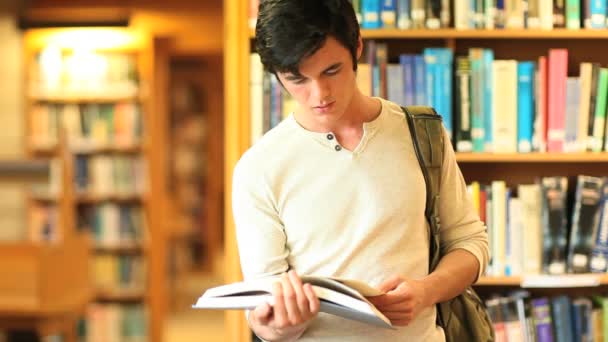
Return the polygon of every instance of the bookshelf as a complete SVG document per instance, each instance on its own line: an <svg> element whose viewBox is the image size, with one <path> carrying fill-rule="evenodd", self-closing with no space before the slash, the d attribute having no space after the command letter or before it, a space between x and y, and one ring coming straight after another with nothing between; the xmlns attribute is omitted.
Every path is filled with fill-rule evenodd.
<svg viewBox="0 0 608 342"><path fill-rule="evenodd" d="M372 39L387 43L390 60L400 53L419 53L427 46L451 48L455 55L466 55L469 48L481 47L494 49L495 59L536 60L540 56L546 56L549 48L567 48L569 52L568 59L568 75L578 75L580 62L592 62L606 65L608 30L569 29L537 30L507 29L497 30L460 30L452 29L418 30L375 29L361 31L364 42ZM249 1L234 0L225 2L226 39L224 76L225 80L226 136L226 194L231 193L231 173L237 161L250 144L249 89L249 55L253 48L254 31L248 26ZM508 186L524 183L532 183L536 178L551 175L573 177L579 174L595 176L605 176L608 169L608 153L577 152L572 153L457 153L456 157L467 183L474 181L487 183L496 179L505 180ZM226 218L225 246L226 258L226 282L239 281L241 276L233 222L231 215L231 203L228 195L225 202ZM551 279L558 283L566 283L566 287L545 286L545 288L529 288L532 293L605 294L608 281L603 273L598 279L598 285L579 287L575 286L578 275ZM475 286L481 294L488 295L496 291L521 288L525 280L521 277L482 277ZM233 341L249 341L251 337L242 312L226 312L226 335Z"/></svg>
<svg viewBox="0 0 608 342"><path fill-rule="evenodd" d="M86 311L86 306L93 296L93 291L88 273L89 269L88 260L89 241L86 236L76 230L74 219L74 209L71 203L73 192L69 189L64 189L60 198L54 203L57 216L53 230L44 235L47 239L38 239L33 236L40 232L32 230L32 216L28 217L28 241L1 244L0 253L0 330L27 329L35 331L42 339L48 336L61 334L66 342L76 342L76 320ZM39 160L0 163L0 172L1 176L26 185L30 185L48 181L48 176L51 172L50 162ZM71 168L72 158L63 143L57 155L61 170L58 176L63 183L72 177ZM35 200L29 199L30 207ZM37 177L32 177L32 173L38 173ZM18 227L5 227L10 230Z"/></svg>
<svg viewBox="0 0 608 342"><path fill-rule="evenodd" d="M161 263L153 263L152 259L162 259L162 237L157 236L160 210L155 210L157 187L152 180L157 176L151 168L159 142L154 141L155 128L151 90L153 58L150 39L123 29L36 29L27 31L24 38L25 78L25 118L27 155L33 158L58 159L61 147L58 143L58 132L64 132L66 149L72 162L69 167L70 176L55 184L51 191L35 191L30 197L31 206L43 205L52 208L61 203L70 208L70 212L60 211L58 215L60 220L71 220L80 234L86 234L90 282L93 288L92 298L83 316L89 332L105 330L101 316L113 317L118 325L128 321L128 337L159 342L162 338L164 294L162 284L164 270ZM94 35L99 41L90 40Z"/></svg>

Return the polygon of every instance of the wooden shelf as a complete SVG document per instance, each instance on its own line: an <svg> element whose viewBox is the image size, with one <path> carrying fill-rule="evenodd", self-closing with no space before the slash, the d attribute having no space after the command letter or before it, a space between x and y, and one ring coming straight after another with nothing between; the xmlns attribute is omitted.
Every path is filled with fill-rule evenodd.
<svg viewBox="0 0 608 342"><path fill-rule="evenodd" d="M585 287L608 286L608 274L597 274L576 274L554 275L539 275L519 276L485 277L481 277L474 286L509 286L529 288L568 288Z"/></svg>
<svg viewBox="0 0 608 342"><path fill-rule="evenodd" d="M36 201L43 202L57 202L60 195L56 194L42 193L34 193L30 195L30 198Z"/></svg>
<svg viewBox="0 0 608 342"><path fill-rule="evenodd" d="M98 290L96 296L97 301L116 302L137 302L144 301L146 297L144 290L120 290L112 291Z"/></svg>
<svg viewBox="0 0 608 342"><path fill-rule="evenodd" d="M103 153L126 154L130 154L141 153L144 148L142 144L136 144L132 145L99 145L95 146L77 145L70 146L70 151L77 154L94 154ZM34 154L49 156L58 155L58 150L57 146L51 146L37 147L32 147L31 149Z"/></svg>
<svg viewBox="0 0 608 342"><path fill-rule="evenodd" d="M38 93L30 94L29 96L32 101L67 103L104 103L127 102L141 101L141 97L138 93L134 91L114 92L108 91L89 93L81 92L58 91L53 93Z"/></svg>
<svg viewBox="0 0 608 342"><path fill-rule="evenodd" d="M137 254L142 253L146 250L146 246L136 243L121 243L119 244L94 244L95 251L99 253L107 253L128 254Z"/></svg>
<svg viewBox="0 0 608 342"><path fill-rule="evenodd" d="M0 175L4 176L7 175L18 175L23 177L40 176L44 177L48 176L50 170L50 166L48 161L33 160L0 160Z"/></svg>
<svg viewBox="0 0 608 342"><path fill-rule="evenodd" d="M608 30L604 29L593 30L589 29L571 30L567 29L539 30L520 29L488 30L481 29L477 30L473 30L439 29L435 30L425 29L409 30L391 29L364 29L360 31L364 39L608 39ZM248 35L252 40L255 36L255 31L251 28Z"/></svg>
<svg viewBox="0 0 608 342"><path fill-rule="evenodd" d="M80 194L76 196L77 202L82 203L87 203L94 204L102 202L138 202L143 201L144 195L136 194L125 194L127 195L115 194L102 195L92 194Z"/></svg>
<svg viewBox="0 0 608 342"><path fill-rule="evenodd" d="M608 153L604 152L600 152L596 153L592 152L584 152L582 153L457 153L456 156L457 161L461 163L495 163L499 162L504 163L568 163L572 162L581 163L608 163Z"/></svg>

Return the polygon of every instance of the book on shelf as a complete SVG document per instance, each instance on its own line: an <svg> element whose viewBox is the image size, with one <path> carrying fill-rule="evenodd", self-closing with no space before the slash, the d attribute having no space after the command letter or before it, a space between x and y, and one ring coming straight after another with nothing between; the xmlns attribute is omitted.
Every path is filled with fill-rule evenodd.
<svg viewBox="0 0 608 342"><path fill-rule="evenodd" d="M597 63L583 62L579 64L579 75L568 75L569 49L548 49L546 55L530 60L496 59L491 48L471 48L457 55L449 48L428 47L416 54L409 53L391 54L388 44L366 39L365 53L357 69L357 84L363 94L383 97L401 105L424 105L433 107L440 114L458 152L485 152L508 153L551 152L559 153L608 152L608 121L606 117L608 98L608 69ZM251 54L251 80L252 144L261 135L279 123L295 106L286 94L276 90L277 85L273 77L264 72L257 55Z"/></svg>
<svg viewBox="0 0 608 342"><path fill-rule="evenodd" d="M385 328L394 328L389 320L372 304L365 297L383 295L381 291L359 281L346 279L312 276L301 276L302 283L311 283L314 292L320 300L320 311L323 312ZM279 281L279 277L266 277L233 283L208 289L197 301L192 307L198 309L252 309L264 303L273 304L274 298L272 294L273 283Z"/></svg>
<svg viewBox="0 0 608 342"><path fill-rule="evenodd" d="M508 188L504 180L496 180L487 185L474 182L468 185L468 190L481 220L486 224L491 258L486 275L491 276L514 276L546 274L558 275L580 273L606 273L608 262L608 218L606 201L608 200L608 182L606 178L583 175L571 179L574 196L568 196L568 177L542 177L532 184L518 184Z"/></svg>

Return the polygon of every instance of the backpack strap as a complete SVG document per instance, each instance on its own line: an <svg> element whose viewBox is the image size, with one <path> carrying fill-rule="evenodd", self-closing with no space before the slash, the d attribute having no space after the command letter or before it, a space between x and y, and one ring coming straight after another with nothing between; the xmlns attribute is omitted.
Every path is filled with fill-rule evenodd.
<svg viewBox="0 0 608 342"><path fill-rule="evenodd" d="M439 193L441 181L441 175L444 150L444 139L441 116L437 114L432 107L422 106L408 106L402 108L405 114L417 158L419 162L424 178L426 186L426 199L425 216L429 225L430 230L429 235L430 239L429 272L433 271L440 260L439 239L440 220L439 217Z"/></svg>
<svg viewBox="0 0 608 342"><path fill-rule="evenodd" d="M426 185L426 197L425 216L429 226L429 273L435 269L440 259L440 239L439 232L440 228L439 207L439 196L444 148L444 139L442 123L442 119L432 107L422 106L408 106L402 108L405 114L412 140L416 156L420 165ZM442 311L438 303L436 320L439 326L446 327L446 317L443 317Z"/></svg>

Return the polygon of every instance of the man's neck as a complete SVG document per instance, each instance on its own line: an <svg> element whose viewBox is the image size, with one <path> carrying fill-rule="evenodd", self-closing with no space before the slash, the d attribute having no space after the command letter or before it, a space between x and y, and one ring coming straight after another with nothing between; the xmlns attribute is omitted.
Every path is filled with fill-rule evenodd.
<svg viewBox="0 0 608 342"><path fill-rule="evenodd" d="M358 146L363 136L363 123L372 121L377 118L380 114L382 107L380 100L372 98L356 91L350 103L347 107L343 115L334 122L327 123L321 122L307 122L304 120L300 121L297 114L295 118L303 127L311 131L318 132L333 132L337 140L343 148L352 151Z"/></svg>
<svg viewBox="0 0 608 342"><path fill-rule="evenodd" d="M306 120L306 116L300 116L296 113L295 117L299 124L308 130L315 132L332 132L339 136L343 133L358 131L362 131L363 123L372 121L379 116L382 106L380 100L364 95L358 89L354 95L342 116L331 122L326 122L310 120Z"/></svg>

